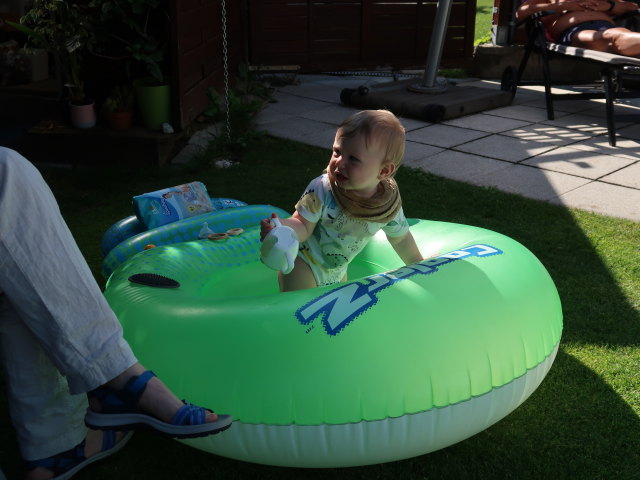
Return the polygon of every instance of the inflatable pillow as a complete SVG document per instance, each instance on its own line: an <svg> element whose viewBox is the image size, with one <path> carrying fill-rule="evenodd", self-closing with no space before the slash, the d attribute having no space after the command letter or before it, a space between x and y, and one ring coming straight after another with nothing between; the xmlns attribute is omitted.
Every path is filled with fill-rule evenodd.
<svg viewBox="0 0 640 480"><path fill-rule="evenodd" d="M211 200L203 183L195 181L188 183L147 193L133 197L133 209L137 218L149 229L156 228L163 225L194 216L210 212L214 210Z"/></svg>

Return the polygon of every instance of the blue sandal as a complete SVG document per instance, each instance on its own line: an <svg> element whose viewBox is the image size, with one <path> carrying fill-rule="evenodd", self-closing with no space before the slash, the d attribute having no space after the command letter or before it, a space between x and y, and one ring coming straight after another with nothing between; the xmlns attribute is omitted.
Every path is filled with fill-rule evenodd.
<svg viewBox="0 0 640 480"><path fill-rule="evenodd" d="M120 391L107 386L102 386L89 393L100 401L102 408L102 412L98 412L88 409L85 418L85 423L89 428L117 430L141 428L149 429L161 435L177 438L189 438L205 436L218 433L229 428L232 422L231 415L218 415L218 419L213 422L206 423L207 409L193 405L183 400L183 406L178 410L169 424L141 411L138 405L139 400L144 391L149 380L156 375L151 371L145 371L141 376L131 378Z"/></svg>
<svg viewBox="0 0 640 480"><path fill-rule="evenodd" d="M27 470L31 470L41 466L53 472L54 476L51 480L65 480L70 478L84 468L93 463L114 454L124 447L133 434L133 432L128 432L120 441L116 442L116 431L112 430L105 430L103 436L102 448L100 452L88 458L84 456L85 439L75 447L71 449L53 456L43 459L31 461L23 461Z"/></svg>

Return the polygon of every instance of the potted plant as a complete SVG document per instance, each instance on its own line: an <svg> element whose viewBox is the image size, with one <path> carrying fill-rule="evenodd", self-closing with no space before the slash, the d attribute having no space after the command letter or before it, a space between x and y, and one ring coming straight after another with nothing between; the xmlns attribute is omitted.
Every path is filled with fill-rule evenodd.
<svg viewBox="0 0 640 480"><path fill-rule="evenodd" d="M134 97L132 88L127 85L117 85L103 103L102 108L103 117L108 126L114 129L122 129L131 128L133 121Z"/></svg>
<svg viewBox="0 0 640 480"><path fill-rule="evenodd" d="M81 72L83 56L92 51L96 41L94 32L95 6L92 2L51 0L33 0L33 5L20 20L20 24L11 23L13 26L28 35L28 46L47 50L54 58L59 97L68 99L71 122L77 127L88 128L95 125L96 120L93 100L86 97ZM67 95L63 95L66 87Z"/></svg>

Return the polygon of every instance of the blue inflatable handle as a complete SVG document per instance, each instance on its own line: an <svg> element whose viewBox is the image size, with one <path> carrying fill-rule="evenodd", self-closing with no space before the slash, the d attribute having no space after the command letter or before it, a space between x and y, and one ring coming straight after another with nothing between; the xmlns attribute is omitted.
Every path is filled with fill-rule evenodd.
<svg viewBox="0 0 640 480"><path fill-rule="evenodd" d="M142 222L134 215L132 215L117 222L104 232L100 243L101 251L104 258L119 244L132 237L148 230ZM235 199L223 197L213 197L210 199L215 211L218 211L236 207L247 206L247 203Z"/></svg>

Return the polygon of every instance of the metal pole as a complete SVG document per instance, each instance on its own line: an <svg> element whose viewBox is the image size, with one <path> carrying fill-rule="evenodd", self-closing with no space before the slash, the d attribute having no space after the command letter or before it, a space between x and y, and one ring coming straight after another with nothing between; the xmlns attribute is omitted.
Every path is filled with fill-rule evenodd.
<svg viewBox="0 0 640 480"><path fill-rule="evenodd" d="M435 19L422 83L412 85L408 88L413 91L429 93L445 91L447 87L447 83L445 79L439 79L436 85L438 68L440 64L446 32L449 20L449 16L452 4L452 0L438 0L436 15Z"/></svg>

